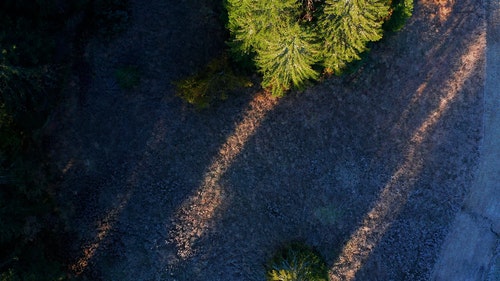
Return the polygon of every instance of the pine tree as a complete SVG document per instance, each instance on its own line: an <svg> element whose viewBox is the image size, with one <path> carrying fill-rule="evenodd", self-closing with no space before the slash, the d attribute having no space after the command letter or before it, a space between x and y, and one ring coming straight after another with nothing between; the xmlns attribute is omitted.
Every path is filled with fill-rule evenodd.
<svg viewBox="0 0 500 281"><path fill-rule="evenodd" d="M263 75L263 80L262 85L270 90L273 95L280 96L292 86L298 88L302 88L307 80L319 78L319 73L313 69L313 65L319 60L319 50L318 45L312 42L314 39L311 33L308 32L296 22L288 22L274 29L272 35L268 36L262 43L262 48L257 49L256 63L260 71Z"/></svg>
<svg viewBox="0 0 500 281"><path fill-rule="evenodd" d="M296 0L273 1L251 0L227 0L226 5L228 12L228 28L232 35L230 46L234 54L241 56L249 55L257 49L262 48L262 44L270 35L275 28L290 18L296 17L300 7Z"/></svg>
<svg viewBox="0 0 500 281"><path fill-rule="evenodd" d="M396 31L400 30L406 22L408 18L410 18L413 12L413 0L392 0L391 3L390 18L384 23L383 27L385 30Z"/></svg>
<svg viewBox="0 0 500 281"><path fill-rule="evenodd" d="M322 17L318 33L323 34L324 38L324 65L327 70L337 73L348 63L359 58L359 54L367 50L366 43L373 41L377 41L382 38L382 29L383 19L387 17L389 10L389 1L385 0L326 0Z"/></svg>
<svg viewBox="0 0 500 281"><path fill-rule="evenodd" d="M234 36L230 45L234 53L240 56L255 54L255 65L263 75L262 85L269 90L273 95L280 96L292 87L302 87L307 79L316 79L319 75L312 67L318 60L318 45L313 43L314 38L311 32L306 31L299 23L302 7L302 3L295 0L273 1L247 0L229 0L227 6L229 17L228 27Z"/></svg>
<svg viewBox="0 0 500 281"><path fill-rule="evenodd" d="M367 44L382 38L384 20L388 19L391 1L386 0L254 0L226 0L226 7L228 11L228 27L232 37L229 44L233 53L237 59L247 58L251 60L263 76L262 86L270 91L274 95L282 95L292 87L301 88L309 80L316 80L319 76L317 67L322 65L327 73L339 73L351 61L360 59L360 54L367 50Z"/></svg>

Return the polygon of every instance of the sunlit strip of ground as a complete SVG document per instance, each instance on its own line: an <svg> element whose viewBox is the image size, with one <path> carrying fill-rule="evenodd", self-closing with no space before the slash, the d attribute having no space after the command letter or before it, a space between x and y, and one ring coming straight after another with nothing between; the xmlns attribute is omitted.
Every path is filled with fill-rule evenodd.
<svg viewBox="0 0 500 281"><path fill-rule="evenodd" d="M436 11L430 15L431 19L435 18L437 17L442 24L447 21L453 9L455 4L455 0L423 0L422 5L426 7L430 10ZM426 81L421 84L415 92L406 110L400 115L399 121L394 129L400 129L400 124L410 116L411 112L411 108L421 99L422 95L426 92L429 85L429 79L435 75L431 72L428 72ZM445 41L441 42L436 42L431 50L427 51L425 56L421 59L428 60L427 64L439 65L442 58L437 59L429 59L429 57L433 56L435 57L436 52L444 48L450 48L450 46L443 46L445 43ZM450 27L442 36L448 36L452 29ZM453 28L460 28L460 23L455 23Z"/></svg>
<svg viewBox="0 0 500 281"><path fill-rule="evenodd" d="M128 189L126 193L119 198L119 202L118 206L109 211L103 219L98 222L97 230L97 234L92 243L88 245L83 249L81 257L74 263L70 267L71 271L77 275L79 275L84 272L88 265L90 260L94 257L101 244L106 237L113 228L116 220L118 216L126 205L132 194L132 190Z"/></svg>
<svg viewBox="0 0 500 281"><path fill-rule="evenodd" d="M206 171L204 177L203 181L194 194L184 202L178 211L175 223L175 227L171 234L172 238L177 248L177 254L181 259L185 259L192 255L193 251L193 245L204 233L209 228L213 225L213 218L217 209L221 205L223 198L223 190L218 182L231 165L233 161L240 153L248 140L256 131L267 114L277 103L277 99L273 98L268 95L259 93L253 99L249 104L248 108L244 114L242 121L237 124L233 133L220 148L218 154Z"/></svg>
<svg viewBox="0 0 500 281"><path fill-rule="evenodd" d="M430 113L426 119L414 133L408 143L404 161L397 169L383 189L375 205L364 218L361 225L351 236L330 271L330 280L352 280L368 258L406 202L414 183L424 164L421 158L421 146L434 126L448 109L462 88L464 83L471 75L478 65L485 52L486 40L485 33L482 33L468 48L461 57L460 64L461 66L444 85L443 95L438 106Z"/></svg>
<svg viewBox="0 0 500 281"><path fill-rule="evenodd" d="M165 130L164 121L160 120L156 124L151 137L146 144L146 149L141 159L137 164L131 175L127 180L125 192L124 194L120 194L117 199L118 204L105 215L104 218L97 222L97 233L93 240L93 242L83 248L81 256L77 260L77 261L70 265L70 269L74 274L79 275L83 273L88 266L90 261L95 255L101 245L112 230L120 214L126 206L130 199L133 193L135 188L139 183L139 168L149 159L151 154L156 150L166 134Z"/></svg>
<svg viewBox="0 0 500 281"><path fill-rule="evenodd" d="M443 22L447 21L453 9L456 0L423 0L423 4L431 8L435 9L435 13L431 15L431 19L437 17L442 24Z"/></svg>
<svg viewBox="0 0 500 281"><path fill-rule="evenodd" d="M75 159L71 158L73 159L70 159L63 169L61 171L63 175L67 173L73 166L75 162Z"/></svg>

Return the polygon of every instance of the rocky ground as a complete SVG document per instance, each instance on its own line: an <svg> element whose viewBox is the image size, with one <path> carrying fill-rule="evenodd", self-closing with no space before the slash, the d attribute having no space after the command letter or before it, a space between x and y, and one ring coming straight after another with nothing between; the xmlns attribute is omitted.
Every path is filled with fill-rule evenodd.
<svg viewBox="0 0 500 281"><path fill-rule="evenodd" d="M314 247L325 257L333 280L428 280L451 224L471 186L478 161L482 127L486 34L486 5L484 1L420 0L415 3L414 15L403 30L375 44L365 64L356 72L341 78L327 79L301 93L293 92L278 101L261 93L257 87L239 92L223 103L201 112L184 105L175 95L171 81L190 73L222 51L225 32L219 17L220 9L207 0L161 1L131 1L132 16L128 29L112 40L93 39L88 44L83 55L90 67L88 81L83 86L75 74L66 90L69 97L56 113L46 133L50 138L50 153L60 175L57 187L61 207L75 240L69 251L74 258L72 270L84 280L264 280L264 264L280 246L294 240L301 240ZM125 66L138 67L141 82L131 90L120 89L114 71Z"/></svg>

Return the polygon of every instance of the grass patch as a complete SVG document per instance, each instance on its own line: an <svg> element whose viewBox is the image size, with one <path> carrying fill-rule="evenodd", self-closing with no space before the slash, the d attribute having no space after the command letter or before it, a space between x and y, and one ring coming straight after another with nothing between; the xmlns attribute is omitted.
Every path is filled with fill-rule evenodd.
<svg viewBox="0 0 500 281"><path fill-rule="evenodd" d="M314 212L314 215L321 223L330 225L334 224L340 220L345 214L345 211L341 208L340 208L335 205L331 204L332 205L329 205L317 208Z"/></svg>
<svg viewBox="0 0 500 281"><path fill-rule="evenodd" d="M125 90L130 90L138 86L140 82L140 74L138 68L134 66L126 66L118 68L115 72L115 78L120 87L121 88Z"/></svg>

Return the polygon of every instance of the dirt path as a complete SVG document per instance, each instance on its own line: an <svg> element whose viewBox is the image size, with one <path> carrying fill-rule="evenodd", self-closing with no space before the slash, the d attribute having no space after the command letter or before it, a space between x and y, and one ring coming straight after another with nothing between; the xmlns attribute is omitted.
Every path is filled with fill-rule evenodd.
<svg viewBox="0 0 500 281"><path fill-rule="evenodd" d="M293 240L301 240L317 248L326 257L332 278L339 280L428 280L450 227L474 180L482 131L486 5L477 0L449 1L417 0L414 16L403 31L389 36L373 47L366 64L355 74L342 78L332 78L301 93L292 93L278 101L250 89L205 112L196 112L185 106L175 97L170 81L190 72L217 54L223 45L224 30L212 1L138 1L132 1L132 18L128 30L110 42L90 41L84 55L93 71L84 103L73 97L60 109L51 126L52 158L60 172L59 199L70 228L75 233L73 270L85 280L263 280L266 271L263 265L278 247ZM124 91L116 83L114 72L123 65L138 66L142 81L134 90ZM78 86L70 83L67 92L70 96Z"/></svg>
<svg viewBox="0 0 500 281"><path fill-rule="evenodd" d="M484 133L480 151L481 155L475 178L472 184L470 193L466 199L463 208L458 213L444 244L441 255L434 270L433 279L438 280L480 280L489 281L500 280L500 144L500 17L500 2L496 0L489 1L487 28L486 71L484 102Z"/></svg>

